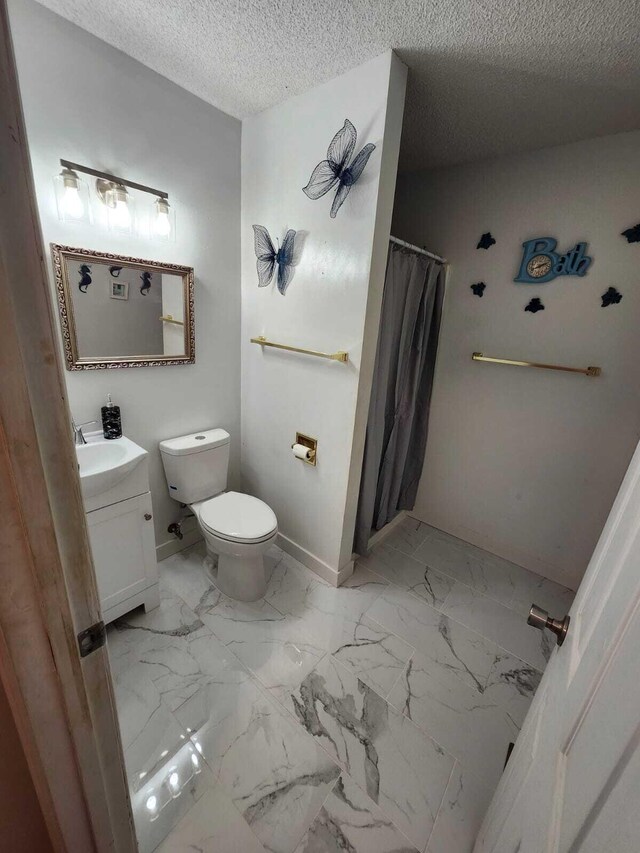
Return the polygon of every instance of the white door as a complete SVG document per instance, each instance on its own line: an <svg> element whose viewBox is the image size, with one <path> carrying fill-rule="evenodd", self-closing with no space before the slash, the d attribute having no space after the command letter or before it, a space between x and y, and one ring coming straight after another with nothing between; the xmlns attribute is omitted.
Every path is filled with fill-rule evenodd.
<svg viewBox="0 0 640 853"><path fill-rule="evenodd" d="M39 225L5 0L0 0L0 335L0 542L0 673L51 840L50 848L68 853L132 853L137 849L106 647L99 647L99 604L83 509L59 346L54 334L57 322L45 267L46 252ZM0 849L14 850L0 820ZM95 640L91 651L76 636L87 630Z"/></svg>
<svg viewBox="0 0 640 853"><path fill-rule="evenodd" d="M476 842L475 853L629 853L640 852L640 445L635 453L570 612L571 621L564 645L555 649L506 770L499 785Z"/></svg>

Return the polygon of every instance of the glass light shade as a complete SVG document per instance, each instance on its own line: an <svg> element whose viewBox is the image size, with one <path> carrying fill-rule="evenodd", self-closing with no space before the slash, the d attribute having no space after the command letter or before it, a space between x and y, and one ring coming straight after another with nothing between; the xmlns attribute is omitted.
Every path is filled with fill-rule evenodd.
<svg viewBox="0 0 640 853"><path fill-rule="evenodd" d="M167 241L173 238L175 233L175 218L174 213L167 199L161 198L157 198L153 204L154 208L152 212L152 233L155 238L160 240Z"/></svg>
<svg viewBox="0 0 640 853"><path fill-rule="evenodd" d="M61 221L66 222L91 223L91 213L88 187L85 181L73 170L65 168L54 180L54 184L58 214Z"/></svg>
<svg viewBox="0 0 640 853"><path fill-rule="evenodd" d="M133 224L133 208L134 204L125 187L120 184L116 184L108 191L106 200L108 215L108 223L111 230L123 233L131 233Z"/></svg>

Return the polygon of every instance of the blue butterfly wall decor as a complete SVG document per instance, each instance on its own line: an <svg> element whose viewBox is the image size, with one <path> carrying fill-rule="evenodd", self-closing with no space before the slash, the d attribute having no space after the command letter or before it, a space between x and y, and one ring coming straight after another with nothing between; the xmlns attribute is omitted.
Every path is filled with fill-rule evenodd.
<svg viewBox="0 0 640 853"><path fill-rule="evenodd" d="M258 276L258 287L265 287L270 283L277 266L277 289L283 296L293 275L294 269L293 263L294 257L295 230L289 229L284 238L282 245L276 250L266 228L260 225L253 225L254 233L254 247L257 260L256 264Z"/></svg>
<svg viewBox="0 0 640 853"><path fill-rule="evenodd" d="M327 153L327 159L320 162L314 169L307 185L302 189L311 200L316 200L322 197L337 185L337 188L330 211L331 218L335 218L339 209L353 186L359 179L370 157L376 146L371 143L366 144L350 163L357 141L357 132L353 124L346 118L344 125L335 135L329 145Z"/></svg>

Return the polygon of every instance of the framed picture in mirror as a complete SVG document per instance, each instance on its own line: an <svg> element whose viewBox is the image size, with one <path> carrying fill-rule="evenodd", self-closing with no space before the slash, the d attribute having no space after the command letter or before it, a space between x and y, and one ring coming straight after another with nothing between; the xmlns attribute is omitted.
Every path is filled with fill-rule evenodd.
<svg viewBox="0 0 640 853"><path fill-rule="evenodd" d="M124 300L128 300L128 290L129 286L128 282L111 281L111 298L116 299Z"/></svg>
<svg viewBox="0 0 640 853"><path fill-rule="evenodd" d="M121 368L187 364L195 363L194 284L193 268L55 244L51 244L56 287L66 366L68 370Z"/></svg>

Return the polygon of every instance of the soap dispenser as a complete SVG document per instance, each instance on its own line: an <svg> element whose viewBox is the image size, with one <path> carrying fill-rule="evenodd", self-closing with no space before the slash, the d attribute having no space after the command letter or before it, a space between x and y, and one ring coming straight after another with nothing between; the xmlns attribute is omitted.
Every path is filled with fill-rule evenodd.
<svg viewBox="0 0 640 853"><path fill-rule="evenodd" d="M111 394L108 394L108 401L106 405L101 408L103 431L104 439L113 439L120 438L122 434L120 407L114 404L111 398Z"/></svg>

